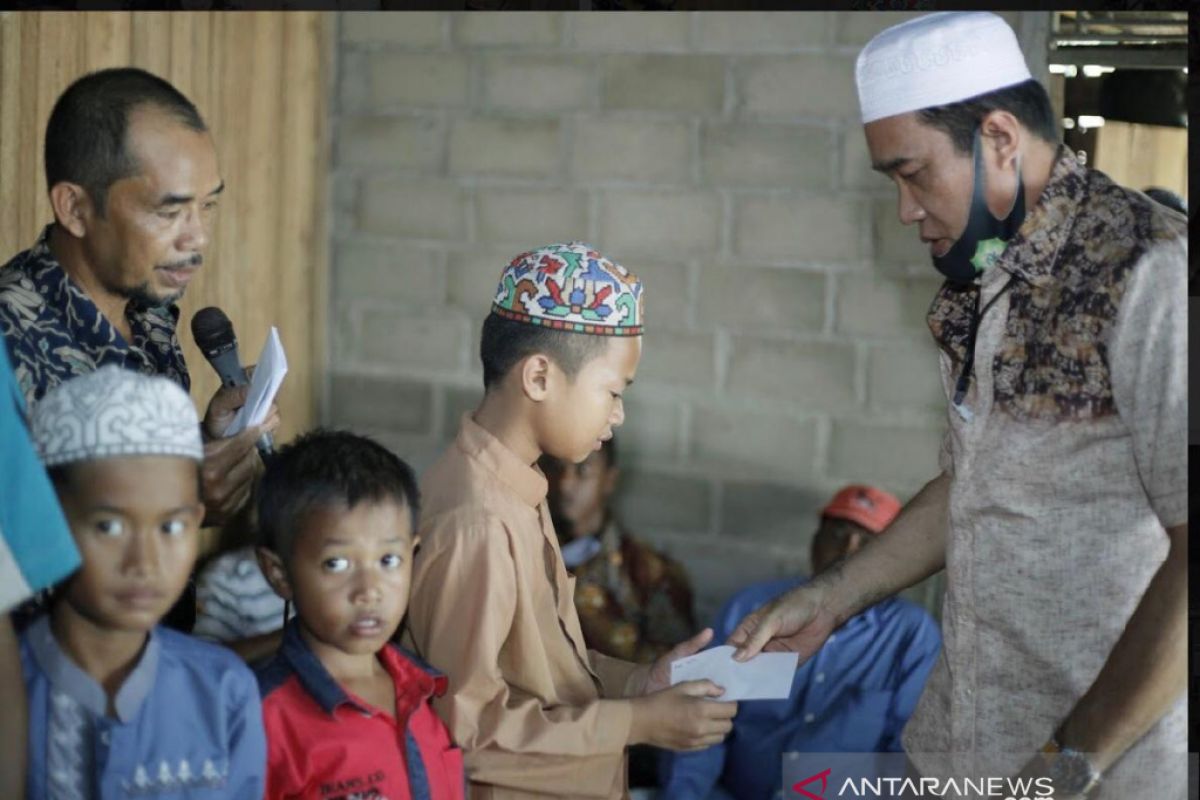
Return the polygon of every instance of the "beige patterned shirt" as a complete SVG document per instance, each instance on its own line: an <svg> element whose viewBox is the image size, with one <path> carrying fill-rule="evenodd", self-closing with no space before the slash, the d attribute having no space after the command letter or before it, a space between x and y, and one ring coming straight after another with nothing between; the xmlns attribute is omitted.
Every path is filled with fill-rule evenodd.
<svg viewBox="0 0 1200 800"><path fill-rule="evenodd" d="M1116 184L1101 173L1082 168L1063 147L1044 193L997 264L983 278L980 308L997 299L982 318L976 348L976 370L961 414L948 402L949 425L940 462L953 479L948 510L947 586L943 614L944 649L903 738L921 770L940 771L916 754L953 752L998 755L1001 768L1014 772L1044 743L1095 679L1169 549L1165 528L1187 522L1186 219ZM929 325L939 346L944 390L952 398L965 353L975 295L945 286L930 307ZM1180 701L1110 770L1105 783L1163 764L1149 752L1186 752L1186 697ZM1154 797L1183 798L1183 762L1177 758L1178 775L1157 774Z"/></svg>

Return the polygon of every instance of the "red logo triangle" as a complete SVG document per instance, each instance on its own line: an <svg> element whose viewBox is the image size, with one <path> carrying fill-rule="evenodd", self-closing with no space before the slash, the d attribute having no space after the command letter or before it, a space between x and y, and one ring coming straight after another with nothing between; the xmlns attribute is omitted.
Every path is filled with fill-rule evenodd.
<svg viewBox="0 0 1200 800"><path fill-rule="evenodd" d="M827 786L828 778L831 773L831 768L828 768L823 771L815 774L805 779L794 784L792 789L803 797L809 800L824 800L824 796ZM820 794L815 794L804 788L806 786L820 779Z"/></svg>

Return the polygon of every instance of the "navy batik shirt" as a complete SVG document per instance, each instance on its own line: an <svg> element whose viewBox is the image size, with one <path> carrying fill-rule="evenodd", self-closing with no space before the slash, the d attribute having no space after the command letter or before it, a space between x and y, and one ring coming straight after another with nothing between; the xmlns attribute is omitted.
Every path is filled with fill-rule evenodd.
<svg viewBox="0 0 1200 800"><path fill-rule="evenodd" d="M48 248L50 225L45 228L33 248L20 253L0 269L0 333L4 337L18 383L27 402L34 403L59 384L74 376L89 373L104 365L113 364L145 374L163 376L190 390L190 378L175 334L179 311L175 305L148 309L131 302L126 313L134 341L128 343L79 286L71 280Z"/></svg>

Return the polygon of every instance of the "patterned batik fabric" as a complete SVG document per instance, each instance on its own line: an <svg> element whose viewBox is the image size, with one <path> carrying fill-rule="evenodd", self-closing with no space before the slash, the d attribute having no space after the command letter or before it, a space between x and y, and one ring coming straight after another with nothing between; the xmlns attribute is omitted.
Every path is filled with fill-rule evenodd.
<svg viewBox="0 0 1200 800"><path fill-rule="evenodd" d="M681 565L625 532L611 520L598 538L599 550L570 571L576 577L575 602L587 646L606 655L640 663L650 663L693 634L696 628L692 610L692 592L686 572Z"/></svg>
<svg viewBox="0 0 1200 800"><path fill-rule="evenodd" d="M46 778L50 796L58 800L85 800L94 796L91 784L91 777L94 771L93 759L95 728L89 714L69 693L53 688L50 693L50 703L46 747Z"/></svg>
<svg viewBox="0 0 1200 800"><path fill-rule="evenodd" d="M21 252L0 269L0 333L5 339L21 391L30 405L41 398L51 389L73 376L88 373L110 363L139 372L164 376L188 391L190 379L175 332L180 310L174 305L157 308L140 307L131 302L126 314L134 340L128 343L77 284L69 278L48 248L50 226L46 227L32 249Z"/></svg>
<svg viewBox="0 0 1200 800"><path fill-rule="evenodd" d="M564 331L596 335L639 336L643 331L643 289L640 281L620 265L606 258L589 245L574 242L549 245L518 255L503 271L492 306L493 313L508 319Z"/></svg>
<svg viewBox="0 0 1200 800"><path fill-rule="evenodd" d="M1131 193L1098 172L1083 168L1069 149L1062 147L1040 201L996 264L1012 277L1005 330L992 365L996 377L994 398L999 408L1017 419L1081 421L1115 413L1106 350L1131 269L1156 246L1168 245L1186 235L1186 217L1165 213L1150 201L1130 202ZM946 282L935 298L927 320L936 341L955 366L963 364L977 286L965 291Z"/></svg>

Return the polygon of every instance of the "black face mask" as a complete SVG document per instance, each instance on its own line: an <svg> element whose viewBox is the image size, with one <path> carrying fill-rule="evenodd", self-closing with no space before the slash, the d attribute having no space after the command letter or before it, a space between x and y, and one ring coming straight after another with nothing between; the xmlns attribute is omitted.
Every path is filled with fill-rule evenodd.
<svg viewBox="0 0 1200 800"><path fill-rule="evenodd" d="M988 208L986 201L986 172L983 165L980 132L976 128L973 145L973 191L969 215L964 231L945 255L932 257L934 267L953 283L968 284L997 261L1011 238L1016 234L1025 218L1024 189L1019 155L1017 161L1017 188L1011 209L1005 219L996 219Z"/></svg>

